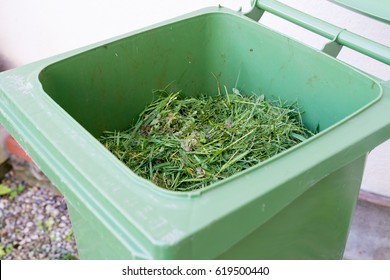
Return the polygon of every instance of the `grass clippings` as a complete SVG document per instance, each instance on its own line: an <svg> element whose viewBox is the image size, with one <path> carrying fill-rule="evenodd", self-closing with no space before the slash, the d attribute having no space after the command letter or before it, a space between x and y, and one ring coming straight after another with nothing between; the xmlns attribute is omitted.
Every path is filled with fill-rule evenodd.
<svg viewBox="0 0 390 280"><path fill-rule="evenodd" d="M305 140L313 134L302 125L301 114L296 105L288 105L279 101L266 101L263 96L252 95L248 96L241 95L237 89L233 89L233 93L228 93L225 86L225 94L215 96L185 97L179 92L170 93L165 90L159 90L157 99L144 109L135 125L124 131L105 132L101 139L102 143L119 159L127 165L133 172L163 188L176 191L189 191L205 187L257 164Z"/></svg>

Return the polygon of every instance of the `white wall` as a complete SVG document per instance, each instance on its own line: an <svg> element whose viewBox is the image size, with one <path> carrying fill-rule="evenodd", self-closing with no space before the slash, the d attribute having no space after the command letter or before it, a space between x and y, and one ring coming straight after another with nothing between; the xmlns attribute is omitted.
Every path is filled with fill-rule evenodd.
<svg viewBox="0 0 390 280"><path fill-rule="evenodd" d="M10 58L17 65L23 64L92 43L131 31L207 6L215 6L219 3L233 9L239 9L241 1L227 0L184 0L180 1L166 0L149 0L145 1L121 0L0 0L0 51ZM249 1L244 1L249 10Z"/></svg>
<svg viewBox="0 0 390 280"><path fill-rule="evenodd" d="M207 6L221 4L233 9L238 9L241 5L244 10L249 10L251 0L184 0L180 1L166 0L131 1L127 0L0 0L0 51L16 65L20 65L59 53L134 30L185 13ZM386 45L390 45L390 26L345 9L325 0L279 0L282 2L315 16ZM262 22L318 48L325 42L322 38L303 31L291 24L270 15L266 15ZM390 79L390 69L379 63L374 62L353 51L343 50L340 58L383 79Z"/></svg>

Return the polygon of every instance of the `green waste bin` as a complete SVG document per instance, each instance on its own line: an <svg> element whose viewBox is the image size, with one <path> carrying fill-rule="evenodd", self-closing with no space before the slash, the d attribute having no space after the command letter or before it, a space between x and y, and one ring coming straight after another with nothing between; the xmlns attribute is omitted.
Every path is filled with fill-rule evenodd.
<svg viewBox="0 0 390 280"><path fill-rule="evenodd" d="M332 57L340 44L354 48L386 63L390 61L389 48L380 45L271 1L258 1L247 15L221 7L203 9L154 26L5 72L0 74L0 117L3 124L66 197L80 257L84 259L338 259L342 257L360 185L367 152L390 137L390 83L372 77ZM153 99L152 90L162 88L173 81L171 86L189 95L216 93L216 84L211 72L217 76L221 85L238 88L242 92L263 94L268 98L279 98L287 102L296 102L304 109L303 121L312 131L319 127L320 134L260 164L204 189L180 193L164 190L137 176L101 145L97 139L105 130L124 130ZM276 32L257 22L264 9L276 13L322 35L334 39L321 52Z"/></svg>

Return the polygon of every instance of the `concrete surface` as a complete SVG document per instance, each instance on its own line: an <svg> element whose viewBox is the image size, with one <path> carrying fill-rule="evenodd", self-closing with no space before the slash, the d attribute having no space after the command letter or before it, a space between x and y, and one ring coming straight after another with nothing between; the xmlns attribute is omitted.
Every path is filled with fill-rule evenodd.
<svg viewBox="0 0 390 280"><path fill-rule="evenodd" d="M390 203L389 207L378 205L366 200L360 199L357 205L352 222L351 229L347 243L346 250L344 254L344 259L383 259L390 260Z"/></svg>

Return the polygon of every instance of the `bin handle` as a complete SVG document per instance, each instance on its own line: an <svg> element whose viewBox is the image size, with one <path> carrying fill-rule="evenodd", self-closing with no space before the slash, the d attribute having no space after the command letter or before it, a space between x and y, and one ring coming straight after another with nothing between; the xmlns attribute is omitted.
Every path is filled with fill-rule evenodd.
<svg viewBox="0 0 390 280"><path fill-rule="evenodd" d="M334 50L330 54L336 57L342 46L345 46L386 64L390 66L390 49L389 47L373 41L327 22L297 10L291 7L274 0L252 0L252 10L245 15L257 21L261 18L262 14L266 11L280 17L331 40L322 51L327 52L328 48ZM335 48L329 48L329 44L336 44L340 45L339 51L334 51Z"/></svg>

